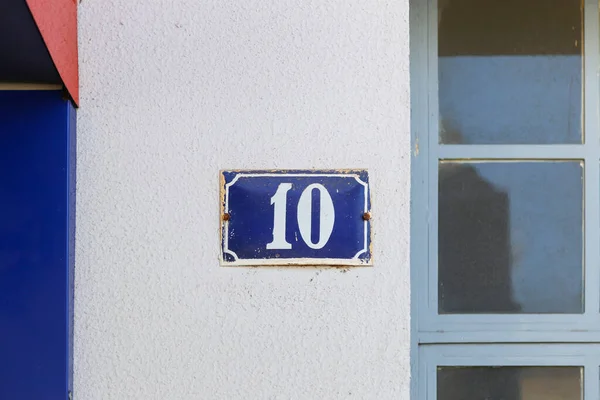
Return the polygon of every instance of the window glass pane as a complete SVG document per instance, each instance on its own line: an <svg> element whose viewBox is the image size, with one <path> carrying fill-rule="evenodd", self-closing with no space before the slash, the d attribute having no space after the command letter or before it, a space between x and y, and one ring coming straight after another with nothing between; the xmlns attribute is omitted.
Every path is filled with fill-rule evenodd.
<svg viewBox="0 0 600 400"><path fill-rule="evenodd" d="M477 400L481 399L492 400L582 400L582 378L583 368L579 367L440 367L437 373L437 400Z"/></svg>
<svg viewBox="0 0 600 400"><path fill-rule="evenodd" d="M533 144L582 143L582 13L580 0L438 0L438 22L440 143L486 144Z"/></svg>
<svg viewBox="0 0 600 400"><path fill-rule="evenodd" d="M439 166L438 289L438 313L583 313L583 163L578 161L549 162L441 162Z"/></svg>

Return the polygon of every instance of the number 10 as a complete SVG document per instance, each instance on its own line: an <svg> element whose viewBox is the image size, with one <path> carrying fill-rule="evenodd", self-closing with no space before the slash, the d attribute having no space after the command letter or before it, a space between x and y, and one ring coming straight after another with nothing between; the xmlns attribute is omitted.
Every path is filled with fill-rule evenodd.
<svg viewBox="0 0 600 400"><path fill-rule="evenodd" d="M300 235L307 246L313 249L321 249L326 245L332 233L335 220L335 213L332 199L326 188L320 184L310 184L302 193L298 202L297 209L297 218ZM266 249L292 249L292 244L286 241L285 235L286 231L287 210L286 209L288 191L292 189L292 183L281 183L276 192L271 199L271 205L274 205L273 241L266 245ZM313 243L311 238L312 230L311 216L312 214L312 198L314 188L320 192L320 210L319 239L317 243Z"/></svg>

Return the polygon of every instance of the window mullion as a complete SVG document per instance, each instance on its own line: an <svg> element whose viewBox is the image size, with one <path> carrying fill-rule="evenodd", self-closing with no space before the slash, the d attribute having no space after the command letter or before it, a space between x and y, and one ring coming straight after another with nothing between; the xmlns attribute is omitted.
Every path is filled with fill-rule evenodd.
<svg viewBox="0 0 600 400"><path fill-rule="evenodd" d="M586 156L597 156L597 150L585 145L495 145L445 145L438 148L438 157L441 159L452 159L456 160L473 159L492 160L496 159L515 160L531 160L535 159L546 160L558 160L562 159L575 160L582 160Z"/></svg>
<svg viewBox="0 0 600 400"><path fill-rule="evenodd" d="M428 283L428 313L436 314L438 305L438 238L438 162L440 146L438 137L439 127L439 115L438 74L438 14L437 0L428 0L427 44L428 48L428 122L428 182L429 186L428 197L428 246L429 250L427 279Z"/></svg>
<svg viewBox="0 0 600 400"><path fill-rule="evenodd" d="M599 232L600 216L599 210L600 204L600 129L598 117L600 103L599 99L600 93L598 74L599 60L599 17L597 0L585 0L584 16L584 126L586 151L585 170L584 224L585 228L585 307L586 317L590 320L599 322L598 314L600 303L600 236Z"/></svg>
<svg viewBox="0 0 600 400"><path fill-rule="evenodd" d="M583 391L582 391L584 399L600 399L600 366L597 357L587 357L584 367L583 374Z"/></svg>

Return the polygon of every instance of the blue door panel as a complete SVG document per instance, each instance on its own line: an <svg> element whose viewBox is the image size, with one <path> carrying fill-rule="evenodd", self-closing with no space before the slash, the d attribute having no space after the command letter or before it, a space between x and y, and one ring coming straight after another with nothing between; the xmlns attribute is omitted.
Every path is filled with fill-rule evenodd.
<svg viewBox="0 0 600 400"><path fill-rule="evenodd" d="M71 104L62 98L60 91L0 91L0 399L66 399L71 385L72 288L74 227L74 180L75 112Z"/></svg>

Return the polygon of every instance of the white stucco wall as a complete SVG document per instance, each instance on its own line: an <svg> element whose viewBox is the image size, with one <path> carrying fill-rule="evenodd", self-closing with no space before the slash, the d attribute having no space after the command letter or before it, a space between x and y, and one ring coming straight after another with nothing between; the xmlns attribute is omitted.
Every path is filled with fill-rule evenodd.
<svg viewBox="0 0 600 400"><path fill-rule="evenodd" d="M79 6L81 105L78 115L77 231L75 325L75 399L139 399L408 399L410 374L409 197L410 169L408 0L246 1L83 0ZM375 264L373 268L349 269L287 268L283 269L223 268L219 266L218 170L225 168L349 168L369 168L372 186Z"/></svg>

